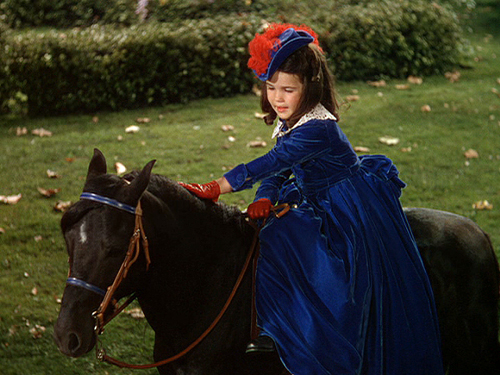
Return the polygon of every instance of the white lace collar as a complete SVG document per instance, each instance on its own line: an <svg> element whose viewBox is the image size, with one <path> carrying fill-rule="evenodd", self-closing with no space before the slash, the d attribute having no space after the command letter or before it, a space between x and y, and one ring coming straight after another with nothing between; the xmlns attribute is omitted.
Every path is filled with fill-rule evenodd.
<svg viewBox="0 0 500 375"><path fill-rule="evenodd" d="M292 127L288 129L284 130L284 126L285 122L279 118L275 128L272 135L272 138L280 137L290 132L294 129L302 125L311 120L315 119L324 120L328 120L326 119L337 121L336 117L331 113L319 102L318 105L309 112L300 118L298 122Z"/></svg>

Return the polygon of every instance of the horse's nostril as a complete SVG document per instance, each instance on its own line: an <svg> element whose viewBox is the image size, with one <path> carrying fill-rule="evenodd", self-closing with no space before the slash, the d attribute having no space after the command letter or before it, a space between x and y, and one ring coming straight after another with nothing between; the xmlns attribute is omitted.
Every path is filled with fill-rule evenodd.
<svg viewBox="0 0 500 375"><path fill-rule="evenodd" d="M77 352L80 347L80 340L78 336L74 333L70 333L69 336L68 344L68 348L71 353L73 353Z"/></svg>

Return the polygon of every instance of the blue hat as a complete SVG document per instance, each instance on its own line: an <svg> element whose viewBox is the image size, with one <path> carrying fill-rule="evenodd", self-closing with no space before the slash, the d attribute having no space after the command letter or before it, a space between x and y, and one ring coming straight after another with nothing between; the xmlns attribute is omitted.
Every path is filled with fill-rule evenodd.
<svg viewBox="0 0 500 375"><path fill-rule="evenodd" d="M300 48L314 42L318 44L316 35L311 29L310 32L292 27L288 28L277 37L273 38L272 33L279 29L278 27L284 25L275 25L274 28L270 27L271 32L266 31L263 35L257 34L255 38L250 42L249 46L251 57L248 63L249 66L260 80L264 82L271 78L285 60L294 52Z"/></svg>

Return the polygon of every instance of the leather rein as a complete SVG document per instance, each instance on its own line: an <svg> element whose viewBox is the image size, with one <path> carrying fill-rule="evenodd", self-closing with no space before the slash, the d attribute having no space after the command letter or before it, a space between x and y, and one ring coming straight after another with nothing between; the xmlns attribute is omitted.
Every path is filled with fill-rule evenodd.
<svg viewBox="0 0 500 375"><path fill-rule="evenodd" d="M135 226L125 258L112 284L105 292L101 289L83 281L72 277L68 277L67 284L82 287L104 296L100 306L92 315L95 319L96 351L96 357L101 361L115 365L122 368L141 369L148 369L158 367L174 361L184 356L194 348L212 331L222 318L233 300L239 288L257 250L260 228L255 226L256 231L242 269L236 281L230 294L221 310L210 325L199 337L183 350L177 354L163 360L153 363L141 365L129 364L108 356L99 338L104 333L104 327L130 304L137 297L133 293L120 307L113 296L132 266L139 256L142 247L146 260L147 271L151 262L149 254L149 244L143 228L141 201L139 201L136 207L132 207L112 199L91 193L82 193L81 198L96 201L125 211L135 215ZM288 203L274 207L272 211L276 217L280 217L290 210ZM111 304L114 311L108 317L104 316Z"/></svg>

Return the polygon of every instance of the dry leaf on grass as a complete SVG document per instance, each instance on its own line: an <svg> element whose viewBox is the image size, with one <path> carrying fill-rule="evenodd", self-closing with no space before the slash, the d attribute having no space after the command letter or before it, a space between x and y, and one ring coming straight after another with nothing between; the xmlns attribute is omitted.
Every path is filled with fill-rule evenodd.
<svg viewBox="0 0 500 375"><path fill-rule="evenodd" d="M121 174L125 173L127 169L122 163L118 162L117 161L114 165L115 171L118 173L116 174Z"/></svg>
<svg viewBox="0 0 500 375"><path fill-rule="evenodd" d="M261 88L260 90L259 86L255 85L252 87L252 91L257 97L261 97L262 93Z"/></svg>
<svg viewBox="0 0 500 375"><path fill-rule="evenodd" d="M368 147L360 146L355 146L354 149L355 152L370 152L370 149Z"/></svg>
<svg viewBox="0 0 500 375"><path fill-rule="evenodd" d="M70 201L57 201L54 207L54 210L57 212L64 212L71 206L72 202Z"/></svg>
<svg viewBox="0 0 500 375"><path fill-rule="evenodd" d="M376 87L385 87L387 85L385 80L382 80L378 81L367 81L367 83L369 86Z"/></svg>
<svg viewBox="0 0 500 375"><path fill-rule="evenodd" d="M468 159L479 158L479 154L476 150L472 149L468 149L470 150L465 151L464 156Z"/></svg>
<svg viewBox="0 0 500 375"><path fill-rule="evenodd" d="M39 187L37 189L40 193L41 194L46 197L51 197L60 192L61 190L60 188L52 189L46 189Z"/></svg>
<svg viewBox="0 0 500 375"><path fill-rule="evenodd" d="M145 317L145 316L141 308L134 308L126 310L125 309L124 313L130 315L132 318L137 319L144 319Z"/></svg>
<svg viewBox="0 0 500 375"><path fill-rule="evenodd" d="M92 122L94 123L98 123L99 121L99 117L95 116L93 117L92 118Z"/></svg>
<svg viewBox="0 0 500 375"><path fill-rule="evenodd" d="M360 97L359 95L348 95L347 94L346 99L349 102L357 101L361 98Z"/></svg>
<svg viewBox="0 0 500 375"><path fill-rule="evenodd" d="M500 97L500 91L499 93L498 89L494 88L491 89L492 93L493 93L499 97Z"/></svg>
<svg viewBox="0 0 500 375"><path fill-rule="evenodd" d="M140 131L140 127L135 125L132 125L125 128L125 132L129 134L133 134L138 132Z"/></svg>
<svg viewBox="0 0 500 375"><path fill-rule="evenodd" d="M254 117L260 119L264 119L267 115L267 114L255 112Z"/></svg>
<svg viewBox="0 0 500 375"><path fill-rule="evenodd" d="M4 234L6 232L4 228L0 227L0 234Z"/></svg>
<svg viewBox="0 0 500 375"><path fill-rule="evenodd" d="M481 200L483 201L480 201L473 203L472 207L477 210L489 210L493 209L493 205L491 204L486 200Z"/></svg>
<svg viewBox="0 0 500 375"><path fill-rule="evenodd" d="M26 127L17 127L16 130L16 136L19 136L26 135L28 132Z"/></svg>
<svg viewBox="0 0 500 375"><path fill-rule="evenodd" d="M136 121L137 123L144 124L149 123L151 121L150 118L145 117L143 118L137 118Z"/></svg>
<svg viewBox="0 0 500 375"><path fill-rule="evenodd" d="M232 131L234 130L234 126L230 125L222 125L221 128L222 131L225 132Z"/></svg>
<svg viewBox="0 0 500 375"><path fill-rule="evenodd" d="M423 79L419 77L413 76L408 76L407 81L412 84L422 85L421 84L423 83Z"/></svg>
<svg viewBox="0 0 500 375"><path fill-rule="evenodd" d="M16 195L6 196L0 195L0 202L11 205L17 204L22 197L22 194L20 193Z"/></svg>
<svg viewBox="0 0 500 375"><path fill-rule="evenodd" d="M412 151L412 147L404 147L406 148L401 148L401 152L405 153L410 152Z"/></svg>
<svg viewBox="0 0 500 375"><path fill-rule="evenodd" d="M28 331L32 334L33 338L38 339L42 337L46 330L47 329L43 326L39 325L35 325L35 327L33 327Z"/></svg>
<svg viewBox="0 0 500 375"><path fill-rule="evenodd" d="M232 136L230 136L227 138L229 142L235 142L236 140L236 138Z"/></svg>
<svg viewBox="0 0 500 375"><path fill-rule="evenodd" d="M399 90L406 90L410 89L410 85L406 84L399 84L395 85L395 88Z"/></svg>
<svg viewBox="0 0 500 375"><path fill-rule="evenodd" d="M497 83L500 84L500 78L497 78Z"/></svg>
<svg viewBox="0 0 500 375"><path fill-rule="evenodd" d="M39 129L34 129L32 132L33 135L37 135L40 137L51 137L53 133L43 128L37 128Z"/></svg>
<svg viewBox="0 0 500 375"><path fill-rule="evenodd" d="M260 140L256 140L248 143L247 146L251 148L266 147L267 145L268 144L264 141Z"/></svg>
<svg viewBox="0 0 500 375"><path fill-rule="evenodd" d="M56 172L48 169L47 169L46 173L48 178L53 178L53 179L62 177Z"/></svg>
<svg viewBox="0 0 500 375"><path fill-rule="evenodd" d="M431 107L428 105L424 105L421 107L421 111L424 112L431 112Z"/></svg>
<svg viewBox="0 0 500 375"><path fill-rule="evenodd" d="M462 74L458 71L453 71L455 72L446 72L445 74L445 78L446 78L452 83L457 82L459 79L461 75Z"/></svg>
<svg viewBox="0 0 500 375"><path fill-rule="evenodd" d="M385 144L391 146L399 144L400 141L399 138L387 136L383 136L378 139L380 143Z"/></svg>

